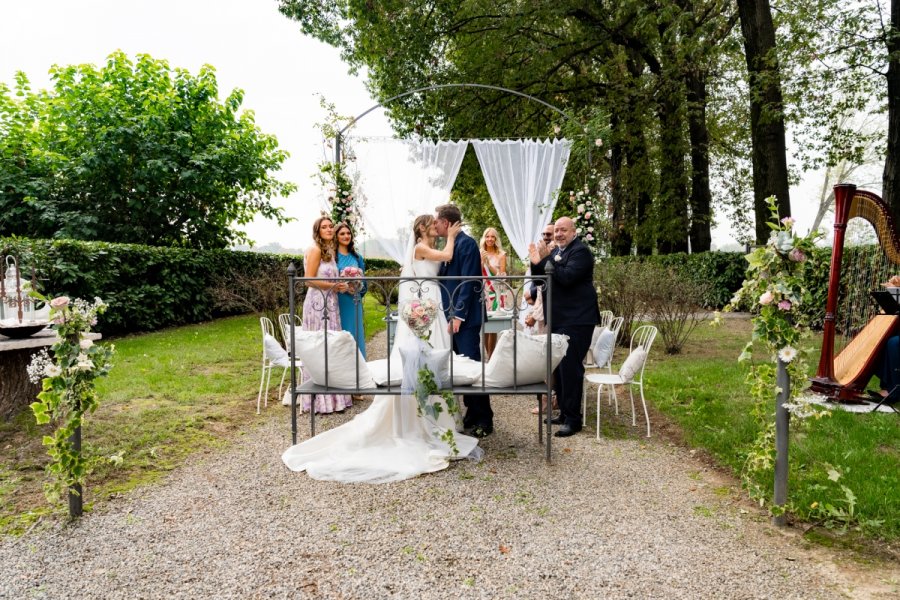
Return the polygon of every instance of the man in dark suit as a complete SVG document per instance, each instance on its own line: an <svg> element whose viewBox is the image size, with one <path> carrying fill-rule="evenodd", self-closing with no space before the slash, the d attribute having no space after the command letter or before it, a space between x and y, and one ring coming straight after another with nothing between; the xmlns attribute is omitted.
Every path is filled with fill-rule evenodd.
<svg viewBox="0 0 900 600"><path fill-rule="evenodd" d="M443 306L453 338L453 351L477 361L481 360L480 348L482 316L481 288L477 281L448 281L441 288ZM461 276L477 278L481 276L481 253L475 240L462 231L456 236L452 260L441 265L439 276ZM493 413L488 394L473 394L462 397L467 410L462 425L476 437L485 437L493 432ZM461 220L461 214L457 205L447 204L436 208L435 225L438 236L446 237L448 226Z"/></svg>
<svg viewBox="0 0 900 600"><path fill-rule="evenodd" d="M576 237L575 224L571 218L563 217L556 221L554 231L555 249L551 250L543 240L529 245L529 255L534 275L545 275L547 264L552 261L551 332L566 335L570 338L567 352L554 373L555 387L560 408L560 416L553 419L552 423L562 425L554 436L561 437L571 436L582 429L581 406L584 372L583 359L590 345L594 327L600 321L597 295L593 283L593 271L594 259L590 249ZM547 303L545 299L544 305L545 319L547 315Z"/></svg>

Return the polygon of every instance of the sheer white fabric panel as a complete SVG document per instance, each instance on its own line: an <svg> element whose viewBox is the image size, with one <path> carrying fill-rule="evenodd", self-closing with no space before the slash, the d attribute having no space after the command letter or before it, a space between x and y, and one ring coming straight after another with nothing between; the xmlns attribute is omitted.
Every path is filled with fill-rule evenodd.
<svg viewBox="0 0 900 600"><path fill-rule="evenodd" d="M571 149L571 140L551 140L472 140L473 144L486 181L487 187L503 228L519 258L527 263L528 245L537 240L542 229L550 222L566 169Z"/></svg>
<svg viewBox="0 0 900 600"><path fill-rule="evenodd" d="M391 258L403 265L404 252L414 218L420 214L433 213L436 206L447 203L467 147L468 141L441 141L437 142L383 138L352 138L352 143L356 160L349 164L356 172L356 198L362 200L360 211L365 223L365 238L377 242Z"/></svg>

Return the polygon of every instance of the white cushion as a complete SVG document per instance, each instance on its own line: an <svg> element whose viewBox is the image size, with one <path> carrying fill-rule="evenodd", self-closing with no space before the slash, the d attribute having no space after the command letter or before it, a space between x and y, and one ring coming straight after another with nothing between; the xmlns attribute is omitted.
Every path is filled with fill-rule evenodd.
<svg viewBox="0 0 900 600"><path fill-rule="evenodd" d="M423 351L416 347L400 347L400 354L404 364L408 356L417 357L420 353L433 372L435 383L440 387L446 387L446 383L449 382L449 359L451 351L449 348L445 349L437 349L426 346Z"/></svg>
<svg viewBox="0 0 900 600"><path fill-rule="evenodd" d="M359 389L370 389L376 387L375 382L369 369L358 348L356 341L348 331L328 331L327 355L328 359L328 387L343 389L353 389L357 387L356 372L356 361L359 361ZM309 331L295 330L295 342L294 347L297 357L301 359L313 382L319 385L325 385L325 336L323 331Z"/></svg>
<svg viewBox="0 0 900 600"><path fill-rule="evenodd" d="M482 363L461 355L453 353L453 385L460 386L471 385L480 380L481 377Z"/></svg>
<svg viewBox="0 0 900 600"><path fill-rule="evenodd" d="M533 336L511 330L505 330L500 335L490 359L485 368L485 387L511 387L514 383L513 341L516 340L515 384L524 385L543 382L546 377L546 334ZM551 344L551 371L556 368L568 349L568 336L553 333Z"/></svg>
<svg viewBox="0 0 900 600"><path fill-rule="evenodd" d="M612 358L616 338L616 334L608 328L603 328L592 348L595 364L600 367L606 366Z"/></svg>
<svg viewBox="0 0 900 600"><path fill-rule="evenodd" d="M263 338L264 351L267 359L279 366L289 366L289 358L288 354L274 337L266 333Z"/></svg>
<svg viewBox="0 0 900 600"><path fill-rule="evenodd" d="M632 380L637 372L641 369L647 357L647 352L641 347L636 347L629 355L619 370L619 375L623 381L627 382Z"/></svg>
<svg viewBox="0 0 900 600"><path fill-rule="evenodd" d="M593 349L600 334L606 328L599 326L595 326L593 330L592 335L591 342L588 350L586 354L584 362L587 364L596 364L594 357Z"/></svg>
<svg viewBox="0 0 900 600"><path fill-rule="evenodd" d="M482 363L455 353L453 357L453 386L464 386L471 385L480 379ZM387 359L380 359L367 362L369 369L376 384L381 387L386 387L390 381L390 386L399 386L402 382L402 366L399 360L392 360L390 366L390 377L389 377Z"/></svg>

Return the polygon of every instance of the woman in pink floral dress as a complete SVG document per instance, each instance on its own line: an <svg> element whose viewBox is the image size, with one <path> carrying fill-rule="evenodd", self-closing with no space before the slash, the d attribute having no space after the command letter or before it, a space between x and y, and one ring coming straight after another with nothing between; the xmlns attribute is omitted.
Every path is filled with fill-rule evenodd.
<svg viewBox="0 0 900 600"><path fill-rule="evenodd" d="M341 325L336 294L347 291L348 283L333 284L325 281L307 282L308 287L303 306L302 321L302 329L308 331L320 331L326 328L325 314L327 313L327 330L341 330ZM316 220L313 225L313 244L306 252L304 258L304 276L311 277L337 278L339 274L335 259L335 229L332 220L326 215ZM351 396L340 394L316 394L315 413L324 413L341 412L352 405ZM302 411L309 411L311 402L311 394L301 394L299 398ZM304 370L304 378L309 380L309 374Z"/></svg>

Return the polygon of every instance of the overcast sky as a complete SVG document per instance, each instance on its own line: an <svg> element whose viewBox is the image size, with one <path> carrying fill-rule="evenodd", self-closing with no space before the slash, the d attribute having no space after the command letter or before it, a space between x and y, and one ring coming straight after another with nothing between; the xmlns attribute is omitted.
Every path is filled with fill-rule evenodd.
<svg viewBox="0 0 900 600"><path fill-rule="evenodd" d="M356 116L375 104L360 77L349 75L336 50L301 34L298 25L279 14L275 0L0 0L0 80L11 84L15 71L26 71L34 89L50 87L47 72L52 64L102 63L111 52L120 49L132 57L141 52L196 73L203 63L215 67L222 99L236 86L246 91L243 107L254 110L260 129L277 136L280 146L292 154L278 177L297 183L300 189L289 198L280 200L289 215L299 220L280 228L272 222L257 220L246 229L258 245L276 242L287 248L305 248L310 242L310 225L319 211L323 195L314 176L323 154L322 141L314 123L324 120L317 93L336 104L339 114ZM792 189L792 206L801 228L808 228L813 220L815 199L822 181L813 174L801 188ZM376 111L361 121L356 134L389 135L390 130L382 111ZM726 222L714 229L714 244L729 244L732 235Z"/></svg>

